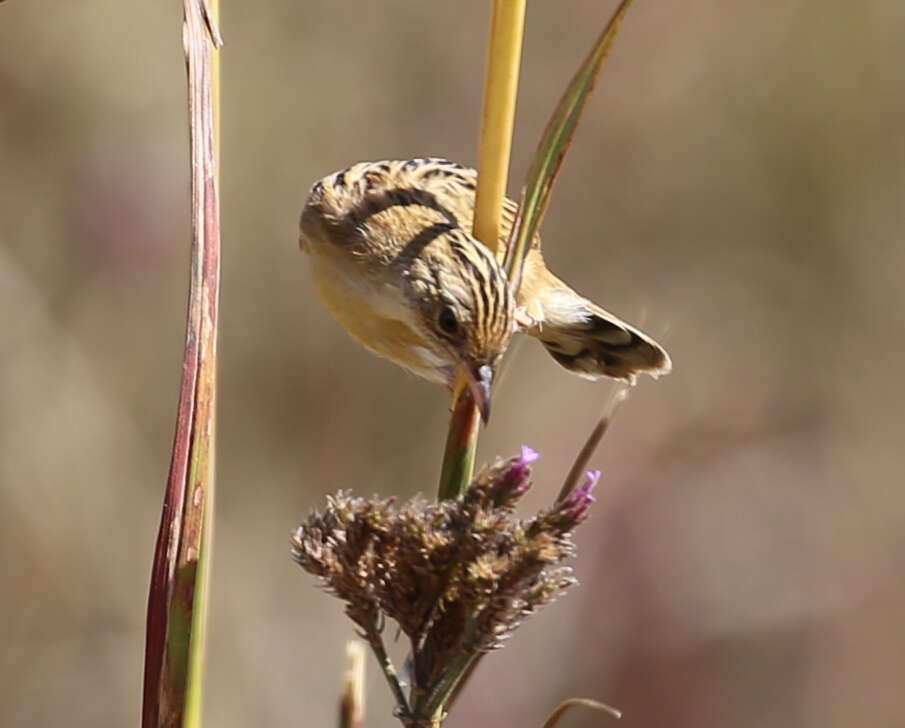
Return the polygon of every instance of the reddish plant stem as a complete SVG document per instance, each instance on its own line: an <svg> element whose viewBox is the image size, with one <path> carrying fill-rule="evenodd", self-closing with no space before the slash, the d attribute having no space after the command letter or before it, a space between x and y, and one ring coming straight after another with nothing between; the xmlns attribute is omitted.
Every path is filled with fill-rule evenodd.
<svg viewBox="0 0 905 728"><path fill-rule="evenodd" d="M199 554L204 536L204 513L213 488L213 446L216 378L216 341L219 289L220 240L212 85L212 52L221 42L208 6L201 0L185 0L183 34L188 75L192 186L192 236L189 292L184 357L171 461L154 557L148 602L142 728L181 724L184 711L188 656Z"/></svg>

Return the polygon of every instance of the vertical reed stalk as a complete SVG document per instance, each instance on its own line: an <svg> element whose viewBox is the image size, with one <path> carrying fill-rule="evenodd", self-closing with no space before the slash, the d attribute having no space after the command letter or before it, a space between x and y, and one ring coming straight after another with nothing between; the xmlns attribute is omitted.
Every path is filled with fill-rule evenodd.
<svg viewBox="0 0 905 728"><path fill-rule="evenodd" d="M142 728L201 726L203 656L214 486L217 327L219 294L220 242L215 98L219 80L215 49L222 44L216 24L216 0L184 0L183 36L187 63L191 161L192 229L190 277L184 358L173 450L154 559L148 604Z"/></svg>
<svg viewBox="0 0 905 728"><path fill-rule="evenodd" d="M524 29L526 0L493 0L492 13L479 145L478 173L473 234L492 251L497 251L503 199L507 184ZM461 373L453 392L452 414L445 448L438 495L439 500L455 498L466 488L473 476L479 426L478 411Z"/></svg>
<svg viewBox="0 0 905 728"><path fill-rule="evenodd" d="M518 295L525 261L532 241L539 228L548 205L550 195L565 156L571 145L575 131L626 13L633 0L622 0L585 59L578 69L553 112L538 146L522 191L517 213L507 243L504 265L514 294ZM579 454L556 501L561 502L571 492L594 450L608 427L613 411L621 399L617 397L611 407L606 411ZM446 710L453 704L482 659L481 654L463 666L464 671L457 679L444 703ZM457 424L454 414L453 424Z"/></svg>

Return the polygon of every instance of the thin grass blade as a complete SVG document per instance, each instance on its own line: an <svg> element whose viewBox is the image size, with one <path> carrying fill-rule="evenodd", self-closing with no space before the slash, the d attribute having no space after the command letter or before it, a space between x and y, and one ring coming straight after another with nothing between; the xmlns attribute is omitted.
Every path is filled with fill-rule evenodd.
<svg viewBox="0 0 905 728"><path fill-rule="evenodd" d="M565 155L571 144L576 128L627 10L633 0L623 0L594 45L586 59L574 76L549 121L534 158L523 188L518 212L510 234L504 265L514 290L519 291L524 263L530 244L540 226L548 205L550 193Z"/></svg>

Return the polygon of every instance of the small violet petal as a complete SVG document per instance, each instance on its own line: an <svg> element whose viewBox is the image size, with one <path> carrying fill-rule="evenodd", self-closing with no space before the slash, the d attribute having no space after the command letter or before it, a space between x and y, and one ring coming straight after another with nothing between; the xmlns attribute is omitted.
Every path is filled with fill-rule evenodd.
<svg viewBox="0 0 905 728"><path fill-rule="evenodd" d="M527 446L523 445L521 448L521 459L524 464L529 464L534 462L541 456L538 452Z"/></svg>
<svg viewBox="0 0 905 728"><path fill-rule="evenodd" d="M600 478L601 474L601 470L593 470L587 472L585 476L587 480L580 488L581 491L594 501L593 496L590 495L591 490L596 486Z"/></svg>

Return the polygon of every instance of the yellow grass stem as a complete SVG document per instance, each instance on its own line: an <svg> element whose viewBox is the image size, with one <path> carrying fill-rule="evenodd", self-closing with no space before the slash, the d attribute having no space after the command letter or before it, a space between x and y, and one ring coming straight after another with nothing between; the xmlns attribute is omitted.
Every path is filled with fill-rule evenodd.
<svg viewBox="0 0 905 728"><path fill-rule="evenodd" d="M506 192L525 19L525 0L493 0L489 46L479 146L478 175L473 235L492 250L497 251L503 198ZM445 448L438 495L439 500L455 498L467 487L473 476L479 426L478 411L461 375L453 392L451 420Z"/></svg>
<svg viewBox="0 0 905 728"><path fill-rule="evenodd" d="M548 204L550 193L584 110L627 10L633 0L622 0L585 59L571 80L553 113L542 137L523 187L518 211L507 244L504 264L513 292L518 295L524 265L531 241L539 228ZM612 408L605 413L579 454L558 498L563 499L575 486L587 462L606 430L612 417ZM441 702L441 709L449 709L481 659L480 654L464 666L465 672L454 680L452 690ZM579 701L566 701L551 718L553 726L564 712L573 705L590 703ZM449 437L453 436L453 426L458 425L455 412ZM480 171L478 181L479 190L482 180ZM472 449L470 458L473 464L474 453ZM447 458L451 454L447 442ZM471 477L460 488L466 487ZM441 497L444 492L441 480Z"/></svg>
<svg viewBox="0 0 905 728"><path fill-rule="evenodd" d="M473 231L474 236L492 250L497 252L502 205L506 191L511 151L519 75L524 33L525 0L493 0L487 67L485 79L478 161L478 174Z"/></svg>

